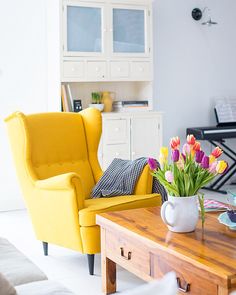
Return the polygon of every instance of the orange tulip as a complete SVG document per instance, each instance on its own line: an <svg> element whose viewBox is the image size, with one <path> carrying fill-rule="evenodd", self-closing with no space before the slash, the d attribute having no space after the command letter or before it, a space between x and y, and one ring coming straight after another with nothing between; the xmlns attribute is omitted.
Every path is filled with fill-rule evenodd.
<svg viewBox="0 0 236 295"><path fill-rule="evenodd" d="M196 141L195 137L192 135L187 135L187 143L190 145L194 145Z"/></svg>
<svg viewBox="0 0 236 295"><path fill-rule="evenodd" d="M179 137L173 137L172 139L171 137L170 144L170 145L173 150L178 149L180 145L180 141Z"/></svg>
<svg viewBox="0 0 236 295"><path fill-rule="evenodd" d="M223 152L222 149L221 149L218 147L217 147L212 151L211 155L216 158L220 157Z"/></svg>
<svg viewBox="0 0 236 295"><path fill-rule="evenodd" d="M196 153L196 151L200 151L201 150L201 146L199 142L196 141L194 145L193 144L193 149Z"/></svg>

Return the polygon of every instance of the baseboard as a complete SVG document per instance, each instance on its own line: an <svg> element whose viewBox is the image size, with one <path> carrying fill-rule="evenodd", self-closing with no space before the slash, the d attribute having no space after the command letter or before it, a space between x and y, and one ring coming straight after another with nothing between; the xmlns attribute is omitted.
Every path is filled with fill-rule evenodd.
<svg viewBox="0 0 236 295"><path fill-rule="evenodd" d="M0 212L3 211L7 211L18 210L25 209L25 205L22 199L18 198L16 199L0 199Z"/></svg>

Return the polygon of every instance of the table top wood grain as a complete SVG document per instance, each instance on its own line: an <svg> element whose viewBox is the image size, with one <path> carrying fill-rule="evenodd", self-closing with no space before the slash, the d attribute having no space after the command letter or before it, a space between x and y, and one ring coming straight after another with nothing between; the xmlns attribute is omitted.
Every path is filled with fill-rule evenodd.
<svg viewBox="0 0 236 295"><path fill-rule="evenodd" d="M168 229L161 219L160 214L160 207L151 208L137 209L114 212L105 213L97 215L97 223L102 227L112 231L117 230L117 234L124 234L136 239L152 248L154 252L159 249L169 253L177 257L211 273L224 280L229 280L233 283L236 279L236 231L232 231L224 225L220 224L217 219L220 213L206 213L205 229L203 235L200 218L198 224L196 231L189 233L174 233L168 230Z"/></svg>

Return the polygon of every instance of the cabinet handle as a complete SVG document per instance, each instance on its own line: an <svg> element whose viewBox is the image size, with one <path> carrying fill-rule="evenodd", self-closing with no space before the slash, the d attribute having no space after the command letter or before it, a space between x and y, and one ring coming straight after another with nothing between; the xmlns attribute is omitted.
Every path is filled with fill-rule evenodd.
<svg viewBox="0 0 236 295"><path fill-rule="evenodd" d="M122 257L126 260L131 260L131 256L132 252L130 251L129 251L127 256L125 256L123 247L120 248L121 257Z"/></svg>
<svg viewBox="0 0 236 295"><path fill-rule="evenodd" d="M177 277L177 281L178 289L184 293L188 293L190 290L190 284L188 283L186 283L185 287L182 287L181 285L181 281L179 277Z"/></svg>

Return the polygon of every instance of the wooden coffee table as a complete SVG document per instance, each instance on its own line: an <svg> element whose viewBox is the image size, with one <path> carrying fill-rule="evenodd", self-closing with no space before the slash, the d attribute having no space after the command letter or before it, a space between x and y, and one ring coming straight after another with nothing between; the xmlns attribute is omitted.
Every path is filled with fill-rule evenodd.
<svg viewBox="0 0 236 295"><path fill-rule="evenodd" d="M97 222L101 227L102 277L104 294L116 293L116 263L144 280L149 281L161 277L166 273L172 270L176 272L180 293L212 295L212 294L223 295L228 294L236 288L236 232L230 230L225 226L219 223L217 219L219 213L210 213L206 214L206 218L204 236L202 236L201 222L200 221L195 232L184 234L173 233L168 230L165 224L161 220L159 207L154 208L140 209L106 213L97 215Z"/></svg>

